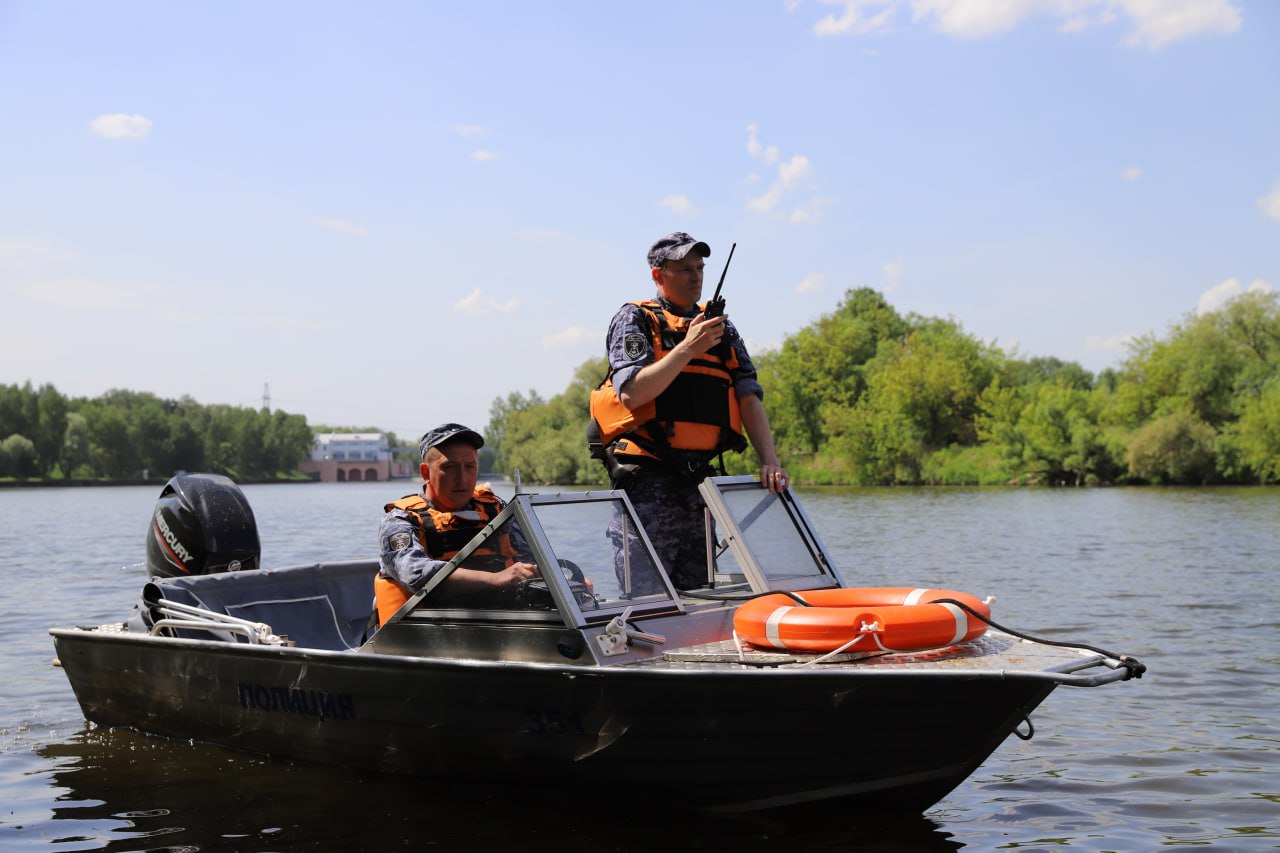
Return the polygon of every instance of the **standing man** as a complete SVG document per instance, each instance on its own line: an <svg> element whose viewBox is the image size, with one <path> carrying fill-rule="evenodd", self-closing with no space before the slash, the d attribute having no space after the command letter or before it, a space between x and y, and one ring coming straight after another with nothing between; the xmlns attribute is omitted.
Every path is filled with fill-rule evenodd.
<svg viewBox="0 0 1280 853"><path fill-rule="evenodd" d="M424 483L422 491L386 505L379 532L381 565L374 586L380 625L384 623L483 527L497 516L505 505L487 485L478 486L478 450L485 442L480 434L458 423L444 423L427 432L420 441L422 460L420 470ZM520 584L538 574L536 565L518 560L524 542L514 528L501 531L475 552L432 593L431 599L445 606L502 607L512 603Z"/></svg>
<svg viewBox="0 0 1280 853"><path fill-rule="evenodd" d="M705 262L710 246L683 232L673 232L655 242L646 256L657 297L623 305L611 322L607 339L610 374L592 394L588 442L609 470L614 487L625 489L676 588L687 589L707 585L706 533L698 484L713 471L710 461L726 450L745 450L744 429L761 462L760 485L776 493L785 489L789 478L777 459L768 419L762 403L763 391L742 339L727 316L705 317L701 304Z"/></svg>

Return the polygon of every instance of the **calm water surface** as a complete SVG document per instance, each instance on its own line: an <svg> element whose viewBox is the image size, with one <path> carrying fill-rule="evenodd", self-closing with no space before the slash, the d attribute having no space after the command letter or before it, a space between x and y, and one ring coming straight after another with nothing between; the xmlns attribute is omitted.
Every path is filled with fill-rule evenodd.
<svg viewBox="0 0 1280 853"><path fill-rule="evenodd" d="M958 789L923 816L891 819L833 814L821 823L799 826L749 819L711 819L669 813L657 792L628 788L558 795L531 781L527 791L481 790L272 761L197 744L87 726L64 676L53 666L50 627L120 621L132 606L143 578L143 536L158 487L0 490L0 850L258 851L517 848L524 850L658 851L688 849L941 851L963 849L1146 851L1173 845L1229 851L1280 849L1280 489L1025 490L903 489L802 491L803 503L851 584L937 586L997 597L992 615L1010 627L1056 639L1071 638L1136 655L1151 668L1143 680L1092 689L1058 688L1034 715L1035 739L1008 741ZM260 528L264 565L371 556L382 503L413 489L404 483L246 486Z"/></svg>

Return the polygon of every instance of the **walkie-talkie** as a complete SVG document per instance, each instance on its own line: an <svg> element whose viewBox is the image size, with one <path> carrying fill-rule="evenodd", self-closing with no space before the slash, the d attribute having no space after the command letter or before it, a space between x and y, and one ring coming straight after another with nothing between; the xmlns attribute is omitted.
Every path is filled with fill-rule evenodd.
<svg viewBox="0 0 1280 853"><path fill-rule="evenodd" d="M724 283L728 268L732 258L736 245L736 241L732 246L723 271L712 299L707 302L703 312L704 319L709 319L720 316L724 313L725 305L725 301L721 296L721 289Z"/></svg>

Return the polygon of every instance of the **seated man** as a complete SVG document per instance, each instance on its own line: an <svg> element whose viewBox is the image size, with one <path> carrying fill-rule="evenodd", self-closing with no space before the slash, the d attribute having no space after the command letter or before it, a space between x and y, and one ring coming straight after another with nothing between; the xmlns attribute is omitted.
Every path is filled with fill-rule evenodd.
<svg viewBox="0 0 1280 853"><path fill-rule="evenodd" d="M429 430L421 439L423 490L386 505L380 528L380 569L374 585L380 625L384 623L414 594L504 508L504 503L486 486L477 487L478 467L477 449L485 443L479 433L457 423L446 423ZM537 566L520 560L519 553L528 551L515 528L497 534L459 566L431 595L432 602L442 606L494 608L512 606L521 583L538 575Z"/></svg>

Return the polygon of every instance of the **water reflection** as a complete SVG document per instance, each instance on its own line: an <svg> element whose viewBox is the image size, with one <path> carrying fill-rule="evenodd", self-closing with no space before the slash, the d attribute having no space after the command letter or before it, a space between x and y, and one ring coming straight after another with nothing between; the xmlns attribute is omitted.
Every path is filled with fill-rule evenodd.
<svg viewBox="0 0 1280 853"><path fill-rule="evenodd" d="M361 773L248 756L216 747L88 726L72 737L36 750L49 766L49 784L59 790L50 822L23 827L19 837L57 850L166 851L340 849L346 851L379 851L406 846L473 850L517 846L522 851L607 850L652 853L663 849L768 850L952 851L964 846L931 820L917 815L853 817L819 809L793 820L685 813L664 802L660 791L635 790L619 779L617 789L541 791L536 780L521 788L478 787Z"/></svg>

